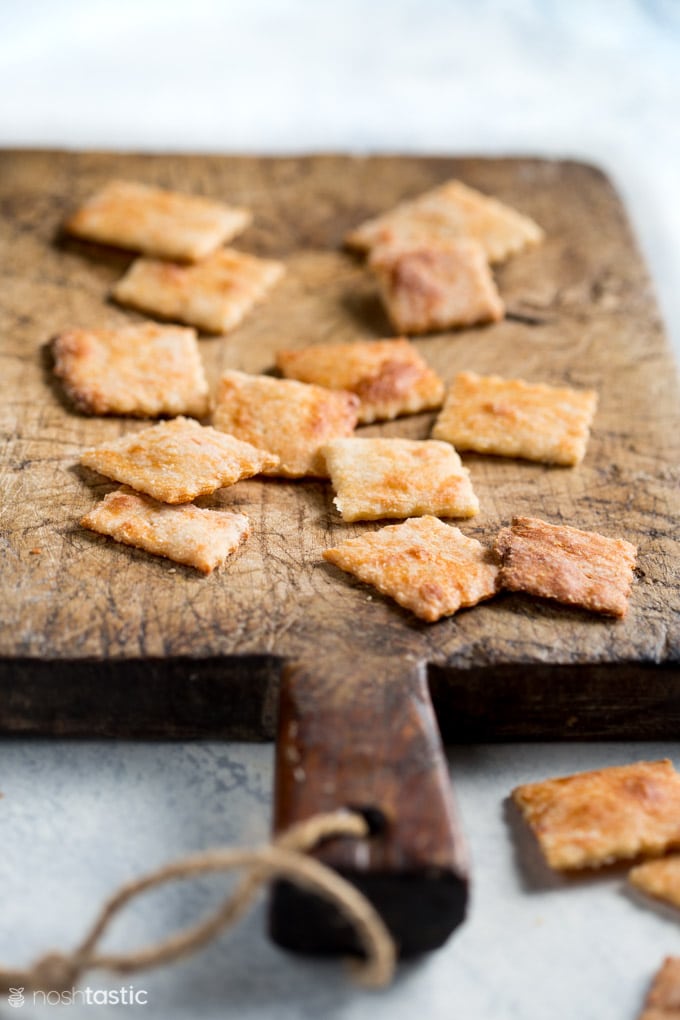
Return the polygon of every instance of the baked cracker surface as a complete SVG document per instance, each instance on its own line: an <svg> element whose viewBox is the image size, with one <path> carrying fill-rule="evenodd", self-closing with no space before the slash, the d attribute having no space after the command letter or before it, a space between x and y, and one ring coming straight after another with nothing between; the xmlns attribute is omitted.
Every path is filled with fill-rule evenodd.
<svg viewBox="0 0 680 1020"><path fill-rule="evenodd" d="M639 1020L680 1020L680 957L667 957L655 977L647 997L643 1011L639 1016Z"/></svg>
<svg viewBox="0 0 680 1020"><path fill-rule="evenodd" d="M321 449L331 438L351 435L357 421L359 399L356 395L340 390L336 391L292 380L228 371L222 376L218 385L213 416L214 427L254 445L272 451L281 461L265 473L290 477L327 477L327 468Z"/></svg>
<svg viewBox="0 0 680 1020"><path fill-rule="evenodd" d="M305 348L279 351L276 356L276 365L285 377L334 389L342 389L356 394L360 398L359 423L366 424L439 407L443 397L443 383L411 342L402 338L339 344L316 344Z"/></svg>
<svg viewBox="0 0 680 1020"><path fill-rule="evenodd" d="M497 589L497 570L492 553L475 540L467 537L458 528L446 524L432 516L423 516L351 539L336 548L326 550L323 555L325 560L371 585L425 621L432 622L493 596Z"/></svg>
<svg viewBox="0 0 680 1020"><path fill-rule="evenodd" d="M134 181L115 180L108 183L88 200L66 221L64 228L67 232L86 240L112 245L162 258L192 261L200 260L243 231L251 222L252 216L249 210L202 197L158 188Z"/></svg>
<svg viewBox="0 0 680 1020"><path fill-rule="evenodd" d="M113 414L143 417L183 414L201 416L207 412L209 404L208 389L194 329L145 323L116 329L71 329L60 334L53 342L54 369L68 395L79 410L88 414Z"/></svg>
<svg viewBox="0 0 680 1020"><path fill-rule="evenodd" d="M501 584L506 588L531 594L620 618L626 614L636 559L636 548L624 539L613 538L563 525L553 525L539 519L524 517L514 517L510 527L499 531L495 546L501 562Z"/></svg>
<svg viewBox="0 0 680 1020"><path fill-rule="evenodd" d="M180 417L163 422L143 431L132 433L84 452L80 459L81 464L162 502L171 503L184 503L257 474L277 464L277 457L210 427L203 426L192 420Z"/></svg>
<svg viewBox="0 0 680 1020"><path fill-rule="evenodd" d="M620 860L661 853L680 844L680 777L668 759L611 767L521 786L513 791L513 798L536 837L547 863L556 870L595 868Z"/></svg>
<svg viewBox="0 0 680 1020"><path fill-rule="evenodd" d="M628 877L632 885L653 897L680 908L680 854L675 854L664 858L645 862L632 869Z"/></svg>
<svg viewBox="0 0 680 1020"><path fill-rule="evenodd" d="M348 246L366 251L382 244L408 245L469 238L476 240L482 247L489 262L501 262L524 249L538 245L544 238L544 232L533 220L495 198L483 194L457 180L451 180L411 200L400 203L390 211L366 221L349 233L345 239Z"/></svg>
<svg viewBox="0 0 680 1020"><path fill-rule="evenodd" d="M454 378L448 390L444 405L433 430L433 437L452 442L458 449L496 455L521 458L566 466L579 464L584 457L597 402L596 391L557 387L494 376L481 376L471 372L460 372Z"/></svg>
<svg viewBox="0 0 680 1020"><path fill-rule="evenodd" d="M250 531L249 519L242 514L198 508L194 505L170 506L124 487L107 495L93 510L82 518L81 524L89 530L111 537L118 541L193 567L206 574L225 561L248 538Z"/></svg>
<svg viewBox="0 0 680 1020"><path fill-rule="evenodd" d="M236 328L284 273L283 264L274 260L264 259L224 247L197 264L187 265L144 258L136 259L111 292L116 301L164 319L185 323L209 333L226 333Z"/></svg>
<svg viewBox="0 0 680 1020"><path fill-rule="evenodd" d="M333 486L337 493L334 503L346 522L431 515L464 518L477 514L479 506L467 469L463 467L459 456L449 444L428 440L410 440L398 438L352 438L332 440L324 446L323 451Z"/></svg>

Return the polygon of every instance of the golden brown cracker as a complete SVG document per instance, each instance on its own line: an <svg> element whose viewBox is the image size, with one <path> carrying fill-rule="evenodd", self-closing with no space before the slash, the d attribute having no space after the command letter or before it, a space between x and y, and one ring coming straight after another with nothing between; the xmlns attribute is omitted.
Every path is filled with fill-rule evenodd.
<svg viewBox="0 0 680 1020"><path fill-rule="evenodd" d="M433 430L433 437L452 442L458 449L569 466L580 463L584 456L597 403L596 391L555 387L496 376L480 376L472 372L461 372L456 375L449 388L444 405Z"/></svg>
<svg viewBox="0 0 680 1020"><path fill-rule="evenodd" d="M495 547L501 561L501 583L505 588L555 600L612 616L621 617L626 613L636 559L636 547L625 540L610 538L564 525L553 525L536 518L514 517L510 526L498 534Z"/></svg>
<svg viewBox="0 0 680 1020"><path fill-rule="evenodd" d="M618 860L662 853L669 848L680 845L680 777L668 759L606 768L521 786L514 790L512 796L535 835L548 865L557 870L596 868Z"/></svg>
<svg viewBox="0 0 680 1020"><path fill-rule="evenodd" d="M165 421L143 431L132 433L84 452L80 459L81 464L160 501L168 503L184 503L257 474L277 464L278 457L214 429L182 417Z"/></svg>
<svg viewBox="0 0 680 1020"><path fill-rule="evenodd" d="M198 508L194 505L170 506L124 487L107 495L96 507L81 520L81 524L88 529L113 538L118 541L193 567L206 574L225 561L249 537L250 527L247 517L242 514Z"/></svg>
<svg viewBox="0 0 680 1020"><path fill-rule="evenodd" d="M198 196L157 188L137 182L114 180L107 184L87 201L66 221L64 229L71 234L87 240L133 250L151 256L182 261L199 261L246 229L252 219L251 211Z"/></svg>
<svg viewBox="0 0 680 1020"><path fill-rule="evenodd" d="M65 390L78 409L87 414L112 414L142 417L185 414L199 417L208 411L208 389L194 329L145 323L116 329L72 329L62 333L53 341L54 373L62 380Z"/></svg>
<svg viewBox="0 0 680 1020"><path fill-rule="evenodd" d="M494 198L487 196L457 180L451 180L411 200L403 202L390 211L364 222L346 236L346 243L351 247L367 251L378 245L391 244L402 246L470 238L476 240L482 247L488 260L492 262L500 262L524 249L538 244L544 239L544 232L533 220Z"/></svg>
<svg viewBox="0 0 680 1020"><path fill-rule="evenodd" d="M376 588L425 621L432 622L493 596L496 591L497 569L492 554L477 541L463 535L459 529L430 516L422 516L360 536L324 552L324 559Z"/></svg>
<svg viewBox="0 0 680 1020"><path fill-rule="evenodd" d="M360 399L359 422L366 424L439 407L443 397L443 383L422 357L414 345L404 338L371 341L359 341L343 344L319 344L299 349L277 351L276 365L285 377L334 389L340 389L355 393Z"/></svg>
<svg viewBox="0 0 680 1020"><path fill-rule="evenodd" d="M675 854L665 858L646 862L632 869L628 877L630 882L638 889L657 899L662 900L680 909L680 854Z"/></svg>
<svg viewBox="0 0 680 1020"><path fill-rule="evenodd" d="M337 494L334 503L345 521L403 518L427 515L454 517L471 517L479 511L479 504L471 483L468 470L464 468L458 455L449 444L428 440L410 440L398 438L353 438L334 440L326 444L323 450L331 480Z"/></svg>
<svg viewBox="0 0 680 1020"><path fill-rule="evenodd" d="M279 457L280 463L265 473L290 477L327 477L327 470L321 449L329 440L351 434L357 422L359 398L350 392L336 391L296 381L229 371L222 376L218 386L213 417L215 427L263 449L271 450Z"/></svg>
<svg viewBox="0 0 680 1020"><path fill-rule="evenodd" d="M226 248L218 251L197 264L185 265L144 258L136 259L111 292L117 301L161 318L185 323L209 333L226 333L236 328L255 305L279 279L285 270L281 263Z"/></svg>
<svg viewBox="0 0 680 1020"><path fill-rule="evenodd" d="M639 1015L639 1020L680 1020L680 957L667 957L662 966L655 976L652 986L648 994L643 1012Z"/></svg>
<svg viewBox="0 0 680 1020"><path fill-rule="evenodd" d="M498 321L504 317L504 306L492 276L483 249L476 241L462 239L435 246L424 244L407 248L383 247L375 249L370 261L370 267L377 276L383 301L392 325L400 332L407 334L420 334Z"/></svg>

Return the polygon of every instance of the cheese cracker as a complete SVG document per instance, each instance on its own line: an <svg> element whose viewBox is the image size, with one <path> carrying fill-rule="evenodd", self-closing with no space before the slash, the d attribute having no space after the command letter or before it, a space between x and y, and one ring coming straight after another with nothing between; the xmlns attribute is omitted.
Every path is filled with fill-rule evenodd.
<svg viewBox="0 0 680 1020"><path fill-rule="evenodd" d="M89 414L113 414L146 417L183 414L201 416L208 411L208 390L194 329L145 323L117 329L73 329L60 334L53 343L54 365L55 374L62 379L66 392L80 411Z"/></svg>
<svg viewBox="0 0 680 1020"><path fill-rule="evenodd" d="M333 440L326 444L323 451L332 482L337 494L334 503L345 521L414 517L427 514L451 517L471 517L479 511L479 504L471 484L468 471L463 467L459 456L449 444L428 440L410 440L398 438L355 438Z"/></svg>
<svg viewBox="0 0 680 1020"><path fill-rule="evenodd" d="M280 278L284 271L282 263L253 256L225 247L195 265L184 265L144 258L137 259L114 287L112 293L117 301L161 318L186 323L209 333L224 333L235 329L254 306Z"/></svg>
<svg viewBox="0 0 680 1020"><path fill-rule="evenodd" d="M411 200L401 203L391 210L362 224L347 235L346 243L351 247L366 251L383 244L408 245L471 238L481 245L489 262L501 262L526 248L535 246L543 240L544 232L534 221L494 198L487 196L457 180L452 180Z"/></svg>
<svg viewBox="0 0 680 1020"><path fill-rule="evenodd" d="M433 430L433 436L453 443L458 449L569 466L579 464L584 457L597 402L596 391L559 388L496 376L480 376L472 372L459 372L451 383L444 405Z"/></svg>
<svg viewBox="0 0 680 1020"><path fill-rule="evenodd" d="M582 531L566 525L553 525L536 518L514 517L510 528L503 529L497 536L495 547L501 562L501 582L505 588L555 600L612 616L621 617L626 614L636 557L636 547L625 540L609 538L593 532Z"/></svg>
<svg viewBox="0 0 680 1020"><path fill-rule="evenodd" d="M680 908L680 854L675 854L665 858L646 862L632 869L628 877L632 885L653 897L671 904L675 907Z"/></svg>
<svg viewBox="0 0 680 1020"><path fill-rule="evenodd" d="M118 541L193 567L206 574L225 561L248 538L250 531L249 519L242 514L198 508L194 505L170 506L124 488L108 494L89 514L81 519L81 524L88 529L113 538Z"/></svg>
<svg viewBox="0 0 680 1020"><path fill-rule="evenodd" d="M512 796L535 835L548 864L556 870L596 868L618 860L658 854L680 844L680 777L668 759L611 767L521 786L514 790Z"/></svg>
<svg viewBox="0 0 680 1020"><path fill-rule="evenodd" d="M192 420L180 417L156 425L143 431L125 435L121 438L86 451L81 455L80 464L166 503L184 503L257 474L278 464L278 457L209 427L205 427Z"/></svg>
<svg viewBox="0 0 680 1020"><path fill-rule="evenodd" d="M639 1020L680 1020L680 957L667 957L662 966L655 976L652 986L648 994L643 1012L639 1015Z"/></svg>
<svg viewBox="0 0 680 1020"><path fill-rule="evenodd" d="M97 192L66 221L64 228L67 232L86 240L117 246L161 258L183 261L199 261L246 229L252 219L251 211L205 198L157 188L137 182L113 180Z"/></svg>
<svg viewBox="0 0 680 1020"><path fill-rule="evenodd" d="M497 570L491 553L475 540L464 536L460 530L431 516L423 516L352 539L337 547L324 552L324 559L376 588L425 621L432 622L455 613L460 608L474 605L496 593Z"/></svg>
<svg viewBox="0 0 680 1020"><path fill-rule="evenodd" d="M215 427L256 446L269 450L278 455L280 462L265 473L290 477L327 477L327 470L321 447L332 438L351 435L357 421L359 398L355 395L295 381L228 371L220 378L213 417Z"/></svg>
<svg viewBox="0 0 680 1020"><path fill-rule="evenodd" d="M393 419L401 415L413 414L440 406L443 398L443 383L412 344L405 338L394 339L338 344L319 344L300 349L277 351L276 364L285 377L334 389L341 389L355 393L360 398L359 423Z"/></svg>
<svg viewBox="0 0 680 1020"><path fill-rule="evenodd" d="M376 248L369 264L378 279L382 298L391 323L400 333L419 334L497 321L504 317L504 306L490 271L483 249L475 240L461 239L436 245L424 244L407 248L389 247Z"/></svg>

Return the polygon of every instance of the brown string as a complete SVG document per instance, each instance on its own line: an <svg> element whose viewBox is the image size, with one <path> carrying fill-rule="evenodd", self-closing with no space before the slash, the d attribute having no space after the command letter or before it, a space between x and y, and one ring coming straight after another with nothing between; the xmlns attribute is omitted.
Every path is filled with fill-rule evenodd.
<svg viewBox="0 0 680 1020"><path fill-rule="evenodd" d="M7 993L12 988L65 991L75 986L86 971L96 968L126 974L178 960L194 952L237 923L252 904L261 887L269 881L283 878L332 902L353 926L367 958L354 968L357 979L367 986L381 987L391 983L395 964L395 945L383 921L363 894L334 871L308 855L308 851L324 840L335 836L368 837L369 829L363 817L353 812L338 811L315 816L292 827L270 844L255 849L215 849L189 856L161 867L154 872L125 884L105 902L89 932L71 953L50 952L25 969L0 969L0 991ZM169 882L239 869L249 869L236 888L211 915L159 942L126 954L97 953L97 946L115 917L132 899L149 890Z"/></svg>

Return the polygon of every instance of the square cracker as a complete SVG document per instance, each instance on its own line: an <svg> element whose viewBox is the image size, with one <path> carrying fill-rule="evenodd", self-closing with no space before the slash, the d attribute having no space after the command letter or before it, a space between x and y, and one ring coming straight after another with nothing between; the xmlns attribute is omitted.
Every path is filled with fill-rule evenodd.
<svg viewBox="0 0 680 1020"><path fill-rule="evenodd" d="M558 870L567 870L599 867L618 860L662 853L669 848L680 845L680 777L668 759L606 768L521 786L514 790L512 796L535 835L549 866Z"/></svg>
<svg viewBox="0 0 680 1020"><path fill-rule="evenodd" d="M496 593L497 568L491 553L475 540L464 536L460 530L431 516L423 516L352 539L337 547L324 552L324 559L343 570L372 585L383 594L389 596L423 620L431 622L453 614L460 608L474 605Z"/></svg>
<svg viewBox="0 0 680 1020"><path fill-rule="evenodd" d="M463 467L459 456L449 444L428 440L410 440L398 438L355 438L333 440L326 444L323 450L333 486L337 493L334 503L345 521L416 517L427 514L450 517L471 517L479 511L479 504L471 484L468 471Z"/></svg>
<svg viewBox="0 0 680 1020"><path fill-rule="evenodd" d="M247 442L277 454L281 462L264 473L289 477L327 477L327 467L320 448L330 439L351 435L357 421L359 398L353 394L295 381L228 371L221 377L217 391L213 419L216 428L232 434Z"/></svg>
<svg viewBox="0 0 680 1020"><path fill-rule="evenodd" d="M674 854L668 857L643 863L632 869L628 877L632 885L653 897L680 908L680 854Z"/></svg>
<svg viewBox="0 0 680 1020"><path fill-rule="evenodd" d="M411 245L417 243L472 238L481 244L487 259L492 262L500 262L528 247L533 247L543 240L544 232L534 221L494 198L485 195L456 180L452 180L411 200L399 204L393 210L363 223L347 235L346 242L349 246L366 251L383 244Z"/></svg>
<svg viewBox="0 0 680 1020"><path fill-rule="evenodd" d="M186 414L200 417L209 409L208 389L194 329L145 323L117 329L72 329L61 334L53 341L54 372L63 382L65 390L80 411L89 414L113 414L143 417Z"/></svg>
<svg viewBox="0 0 680 1020"><path fill-rule="evenodd" d="M143 431L125 435L119 439L85 451L81 456L80 464L166 503L184 503L257 474L276 465L279 460L276 456L189 419L180 417L165 421Z"/></svg>
<svg viewBox="0 0 680 1020"><path fill-rule="evenodd" d="M621 617L626 614L636 557L636 547L622 539L615 539L563 525L551 525L539 519L524 517L514 517L510 527L500 531L494 544L501 561L501 583L505 588L555 600L612 616Z"/></svg>
<svg viewBox="0 0 680 1020"><path fill-rule="evenodd" d="M66 221L64 228L68 233L90 241L117 246L152 256L183 261L199 261L246 229L252 219L251 211L205 198L162 189L131 181L113 180L94 195Z"/></svg>
<svg viewBox="0 0 680 1020"><path fill-rule="evenodd" d="M80 522L88 529L113 538L118 541L193 567L206 574L222 563L248 538L250 531L249 519L242 514L198 508L194 505L168 506L124 487L109 494L89 513Z"/></svg>
<svg viewBox="0 0 680 1020"><path fill-rule="evenodd" d="M370 266L378 278L382 298L391 322L398 331L407 334L419 334L497 321L504 317L504 305L490 271L483 249L476 241L462 239L447 243L423 244L406 248L385 246L377 248L370 259Z"/></svg>
<svg viewBox="0 0 680 1020"><path fill-rule="evenodd" d="M652 986L648 994L643 1012L639 1015L639 1020L680 1020L680 957L667 957L662 966L655 976Z"/></svg>
<svg viewBox="0 0 680 1020"><path fill-rule="evenodd" d="M480 376L472 372L461 372L455 376L433 431L433 437L452 442L459 449L568 466L579 464L585 455L590 429L597 405L597 392L590 390L577 390L530 383L517 379L505 379L498 376Z"/></svg>
<svg viewBox="0 0 680 1020"><path fill-rule="evenodd" d="M281 262L260 258L225 247L196 265L183 265L144 258L136 259L111 292L117 301L165 319L182 322L210 333L222 333L235 329L254 306L280 278L285 270Z"/></svg>
<svg viewBox="0 0 680 1020"><path fill-rule="evenodd" d="M295 350L281 350L276 353L276 364L285 377L334 389L341 389L355 393L360 398L359 423L393 419L399 416L439 407L443 397L444 384L407 339L398 338L373 341L360 341L344 344L319 344Z"/></svg>

